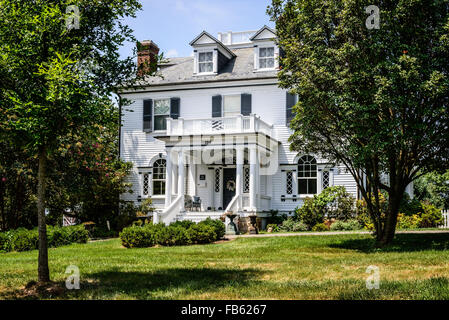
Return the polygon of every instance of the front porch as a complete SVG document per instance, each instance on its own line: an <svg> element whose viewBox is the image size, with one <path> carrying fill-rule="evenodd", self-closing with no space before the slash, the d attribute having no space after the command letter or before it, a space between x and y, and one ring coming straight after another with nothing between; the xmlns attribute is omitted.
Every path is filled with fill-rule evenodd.
<svg viewBox="0 0 449 320"><path fill-rule="evenodd" d="M268 174L267 168L276 156L278 142L267 135L256 130L241 132L235 130L228 134L202 135L184 135L192 131L182 131L183 135L178 136L174 135L157 137L165 142L166 146L165 202L163 210L155 214L154 221L168 223L178 220L203 220L208 217L218 218L227 212L233 212L242 216L269 211L271 207L272 183L272 175ZM184 121L168 119L167 132L172 132L173 128L179 128ZM196 200L200 199L201 203L193 210L186 205L186 196ZM253 124L251 128L255 129L257 117L251 116ZM220 131L227 127L219 127ZM200 125L194 124L192 128Z"/></svg>

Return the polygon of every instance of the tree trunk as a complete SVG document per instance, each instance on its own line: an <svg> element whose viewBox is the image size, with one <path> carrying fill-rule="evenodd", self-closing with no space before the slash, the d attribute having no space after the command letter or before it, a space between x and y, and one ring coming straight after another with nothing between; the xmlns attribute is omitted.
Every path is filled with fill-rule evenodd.
<svg viewBox="0 0 449 320"><path fill-rule="evenodd" d="M378 244L381 248L388 245L391 244L394 238L396 229L397 219L399 211L400 204L402 197L395 194L390 193L389 196L388 212L386 212L385 223L383 233L380 240L378 238Z"/></svg>
<svg viewBox="0 0 449 320"><path fill-rule="evenodd" d="M47 234L45 214L45 205L46 175L46 168L47 160L46 149L42 147L39 150L39 157L38 180L38 200L37 204L38 212L38 221L39 243L38 270L38 283L46 283L50 281L48 262Z"/></svg>

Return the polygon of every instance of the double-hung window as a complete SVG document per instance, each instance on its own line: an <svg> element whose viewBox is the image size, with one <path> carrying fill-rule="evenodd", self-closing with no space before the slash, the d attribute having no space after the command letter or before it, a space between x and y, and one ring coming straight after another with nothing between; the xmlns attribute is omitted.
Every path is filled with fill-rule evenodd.
<svg viewBox="0 0 449 320"><path fill-rule="evenodd" d="M160 159L156 161L155 161L153 165L153 175L152 179L153 189L153 195L165 195L166 167L166 160L164 159Z"/></svg>
<svg viewBox="0 0 449 320"><path fill-rule="evenodd" d="M308 195L317 193L317 163L315 158L309 155L305 155L299 159L298 164L298 193L301 195Z"/></svg>
<svg viewBox="0 0 449 320"><path fill-rule="evenodd" d="M274 68L275 64L274 51L274 47L263 47L259 49L259 68L262 69L270 69Z"/></svg>
<svg viewBox="0 0 449 320"><path fill-rule="evenodd" d="M155 131L162 130L166 130L166 120L170 115L170 99L163 99L159 100L155 100L154 103L154 129Z"/></svg>
<svg viewBox="0 0 449 320"><path fill-rule="evenodd" d="M224 95L223 110L223 117L232 117L241 114L241 95L226 95L225 97Z"/></svg>
<svg viewBox="0 0 449 320"><path fill-rule="evenodd" d="M199 73L209 73L213 72L213 52L200 52L198 55L198 60L199 66L198 64L199 69Z"/></svg>

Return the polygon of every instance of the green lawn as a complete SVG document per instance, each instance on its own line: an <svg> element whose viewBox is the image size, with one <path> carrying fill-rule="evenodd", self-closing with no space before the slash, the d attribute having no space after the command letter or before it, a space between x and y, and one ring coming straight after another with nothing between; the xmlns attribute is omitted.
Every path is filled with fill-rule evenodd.
<svg viewBox="0 0 449 320"><path fill-rule="evenodd" d="M65 270L68 265L78 265L81 273L81 290L64 291L58 298L83 299L449 299L449 233L443 234L398 234L395 244L389 248L381 250L373 249L373 239L368 235L345 235L257 238L240 238L233 241L216 244L166 248L128 249L122 248L118 239L68 246L49 250L50 265L52 279L62 283L66 279ZM15 298L27 283L36 278L37 250L32 252L0 254L0 299ZM367 277L366 268L371 265L380 267L380 290L367 290L365 283Z"/></svg>

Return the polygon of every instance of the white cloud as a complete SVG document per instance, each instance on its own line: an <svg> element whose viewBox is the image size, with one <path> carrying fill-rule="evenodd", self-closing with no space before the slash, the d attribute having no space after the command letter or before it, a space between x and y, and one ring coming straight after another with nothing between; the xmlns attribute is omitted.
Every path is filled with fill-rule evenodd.
<svg viewBox="0 0 449 320"><path fill-rule="evenodd" d="M171 49L167 51L164 56L168 58L178 57L179 55L178 51L175 49Z"/></svg>

